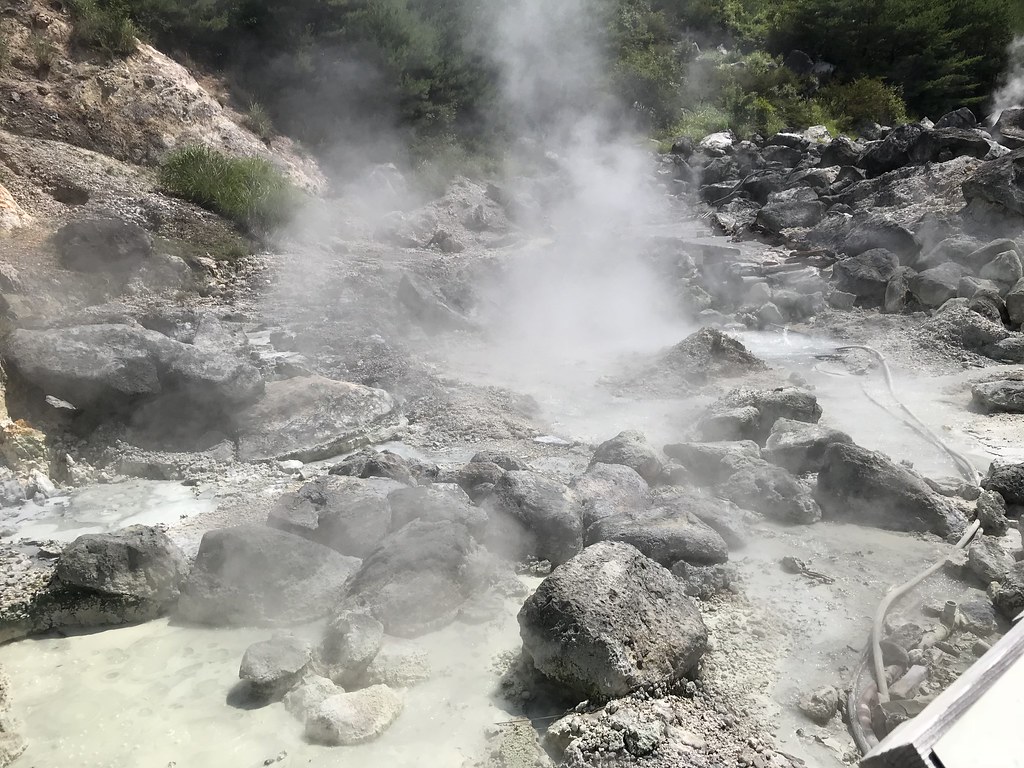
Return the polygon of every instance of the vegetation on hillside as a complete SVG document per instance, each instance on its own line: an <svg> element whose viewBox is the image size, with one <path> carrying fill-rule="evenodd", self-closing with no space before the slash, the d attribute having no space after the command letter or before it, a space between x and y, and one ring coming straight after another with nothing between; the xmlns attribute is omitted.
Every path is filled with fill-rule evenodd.
<svg viewBox="0 0 1024 768"><path fill-rule="evenodd" d="M1024 8L1005 0L593 0L593 18L606 29L605 43L612 65L600 87L623 102L647 130L665 135L728 127L744 135L820 123L848 131L863 121L893 122L911 115L933 117L965 104L982 110L1006 63L1006 50L1015 29L1024 29ZM382 125L398 127L410 147L458 146L471 151L499 144L503 140L497 70L477 36L482 16L495 5L474 0L296 0L286 3L263 0L70 0L78 42L112 56L131 53L136 32L225 74L251 106L249 120L262 134L276 128L326 152L343 137L375 135ZM782 62L795 49L835 66L832 72L795 71Z"/></svg>

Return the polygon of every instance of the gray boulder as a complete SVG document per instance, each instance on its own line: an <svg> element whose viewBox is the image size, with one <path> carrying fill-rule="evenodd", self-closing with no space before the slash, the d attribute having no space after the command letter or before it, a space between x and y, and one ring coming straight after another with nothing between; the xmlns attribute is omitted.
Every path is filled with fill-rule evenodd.
<svg viewBox="0 0 1024 768"><path fill-rule="evenodd" d="M993 128L993 135L1002 145L1012 150L1024 150L1024 108L1014 107L1002 111Z"/></svg>
<svg viewBox="0 0 1024 768"><path fill-rule="evenodd" d="M797 524L811 524L821 519L821 511L807 487L786 470L759 459L742 467L717 488L717 493L740 507L756 511L776 521Z"/></svg>
<svg viewBox="0 0 1024 768"><path fill-rule="evenodd" d="M295 378L268 383L263 397L237 414L235 419L238 433L239 458L244 461L260 461L272 459L297 459L308 462L325 458L356 448L367 440L367 431L394 410L394 401L387 392L353 383L332 380L317 376Z"/></svg>
<svg viewBox="0 0 1024 768"><path fill-rule="evenodd" d="M642 510L650 506L650 486L636 471L629 467L619 464L592 463L583 474L574 479L570 486L570 491L579 508L579 515L584 529L601 519L614 515Z"/></svg>
<svg viewBox="0 0 1024 768"><path fill-rule="evenodd" d="M491 550L514 558L531 555L558 564L564 562L579 552L582 547L583 529L579 509L561 483L533 471L514 471L505 473L495 481L491 495L482 504L490 518L490 529L485 540Z"/></svg>
<svg viewBox="0 0 1024 768"><path fill-rule="evenodd" d="M244 653L239 670L239 678L249 684L249 693L252 698L267 703L279 700L302 679L311 661L311 649L307 643L289 635L281 635L268 640L255 643L249 646Z"/></svg>
<svg viewBox="0 0 1024 768"><path fill-rule="evenodd" d="M455 619L461 607L474 593L486 587L474 566L482 556L466 528L458 523L415 520L385 539L381 547L368 557L345 588L339 610L368 613L381 623L388 634L404 637L413 637L441 628Z"/></svg>
<svg viewBox="0 0 1024 768"><path fill-rule="evenodd" d="M875 248L838 260L833 267L833 275L839 290L854 294L863 305L878 306L883 303L889 281L895 276L899 261L895 254L883 248Z"/></svg>
<svg viewBox="0 0 1024 768"><path fill-rule="evenodd" d="M735 566L724 564L719 564L708 566L700 566L688 564L684 561L678 561L671 568L673 575L680 581L686 594L700 600L708 600L718 594L728 591L737 580L737 574Z"/></svg>
<svg viewBox="0 0 1024 768"><path fill-rule="evenodd" d="M1020 280L1015 284L1005 296L1005 300L1010 322L1015 327L1020 327L1024 321L1024 280Z"/></svg>
<svg viewBox="0 0 1024 768"><path fill-rule="evenodd" d="M616 437L602 443L595 452L592 463L616 464L627 466L634 470L649 483L655 482L662 472L663 464L655 448L648 443L644 434L634 430L620 432Z"/></svg>
<svg viewBox="0 0 1024 768"><path fill-rule="evenodd" d="M413 469L408 461L402 457L390 451L377 451L371 448L366 448L344 458L340 463L333 466L329 469L329 474L366 479L373 477L385 478L408 485L416 485Z"/></svg>
<svg viewBox="0 0 1024 768"><path fill-rule="evenodd" d="M342 692L330 679L316 675L307 674L299 685L294 688L283 697L283 702L286 709L294 717L304 723L307 717L324 701L328 698Z"/></svg>
<svg viewBox="0 0 1024 768"><path fill-rule="evenodd" d="M946 301L957 296L959 282L965 271L963 267L952 262L928 269L910 278L909 283L909 290L922 305L934 308L942 306Z"/></svg>
<svg viewBox="0 0 1024 768"><path fill-rule="evenodd" d="M714 442L669 444L664 447L664 452L683 466L701 483L711 485L724 481L748 460L761 460L761 450L753 440L741 440L739 441L718 441Z"/></svg>
<svg viewBox="0 0 1024 768"><path fill-rule="evenodd" d="M957 128L969 130L977 127L978 123L977 119L972 111L966 107L962 107L958 109L945 114L935 123L935 128Z"/></svg>
<svg viewBox="0 0 1024 768"><path fill-rule="evenodd" d="M617 542L603 542L590 547L552 572L526 602L518 615L524 650L541 673L585 698L618 698L646 685L675 681L694 669L706 649L708 634L698 611L673 574L630 545Z"/></svg>
<svg viewBox="0 0 1024 768"><path fill-rule="evenodd" d="M728 547L722 537L714 530L679 505L658 507L619 514L599 520L587 529L585 539L587 546L603 541L617 541L632 545L645 555L666 567L670 567L680 559L692 564L705 565L725 562L728 558Z"/></svg>
<svg viewBox="0 0 1024 768"><path fill-rule="evenodd" d="M815 424L787 419L779 419L775 423L765 445L763 456L770 462L798 475L818 472L821 468L825 449L830 445L837 442L852 443L852 438L844 432Z"/></svg>
<svg viewBox="0 0 1024 768"><path fill-rule="evenodd" d="M1024 275L1020 255L1014 250L1010 249L997 255L988 263L981 268L979 274L980 278L991 280L997 283L1011 287L1015 285Z"/></svg>
<svg viewBox="0 0 1024 768"><path fill-rule="evenodd" d="M981 584L986 586L993 581L1002 581L1007 575L1014 562L1012 558L1004 551L997 539L987 535L981 535L972 542L968 549L967 570L978 579Z"/></svg>
<svg viewBox="0 0 1024 768"><path fill-rule="evenodd" d="M473 506L468 495L456 484L436 484L428 487L400 488L389 493L387 499L391 509L391 531L396 531L414 520L422 520L428 522L450 521L462 524L476 537L483 536L488 523L487 513L478 507Z"/></svg>
<svg viewBox="0 0 1024 768"><path fill-rule="evenodd" d="M930 531L942 536L959 535L967 523L959 511L944 498L935 493L918 474L891 461L883 455L852 444L834 443L826 448L817 481L815 496L825 517L899 531Z"/></svg>
<svg viewBox="0 0 1024 768"><path fill-rule="evenodd" d="M361 678L380 650L383 642L384 630L383 624L368 614L356 612L346 611L331 621L327 627L317 653L318 667L334 682L346 687L354 686Z"/></svg>
<svg viewBox="0 0 1024 768"><path fill-rule="evenodd" d="M738 508L727 500L704 493L696 489L683 487L666 489L657 494L654 501L655 506L672 508L681 510L701 521L721 536L730 550L742 549L746 544L750 534L749 523L754 517L753 513Z"/></svg>
<svg viewBox="0 0 1024 768"><path fill-rule="evenodd" d="M187 574L188 570L184 555L176 544L161 530L147 526L135 525L115 533L91 534L80 536L63 550L55 568L55 575L61 584L103 595L129 598L151 602L157 610L172 604L179 597L179 589Z"/></svg>
<svg viewBox="0 0 1024 768"><path fill-rule="evenodd" d="M999 323L994 322L969 308L970 302L965 299L954 298L948 301L937 310L922 326L924 330L949 343L958 345L966 349L983 351L998 344L1011 336L1010 332Z"/></svg>
<svg viewBox="0 0 1024 768"><path fill-rule="evenodd" d="M54 234L53 243L56 249L60 266L73 271L99 273L108 272L125 273L137 266L152 255L153 247L152 237L140 226L115 218L83 218L64 225Z"/></svg>
<svg viewBox="0 0 1024 768"><path fill-rule="evenodd" d="M942 240L921 255L914 263L915 270L922 271L951 261L970 266L969 256L983 246L983 243L976 238L961 234L955 234ZM981 265L971 268L976 271Z"/></svg>
<svg viewBox="0 0 1024 768"><path fill-rule="evenodd" d="M821 161L821 167L846 166L857 166L863 149L846 136L839 136L834 139L822 150Z"/></svg>
<svg viewBox="0 0 1024 768"><path fill-rule="evenodd" d="M1005 577L998 583L998 587L989 593L993 604L1006 620L1013 621L1024 609L1024 561L1020 561L1013 564Z"/></svg>
<svg viewBox="0 0 1024 768"><path fill-rule="evenodd" d="M703 439L707 441L734 440L751 440L763 446L777 419L784 418L817 424L822 412L814 394L796 388L786 387L771 390L736 389L728 393L713 404L698 423L697 428Z"/></svg>
<svg viewBox="0 0 1024 768"><path fill-rule="evenodd" d="M349 556L363 558L378 548L392 528L392 518L388 494L405 486L392 480L378 478L362 479L329 475L320 477L302 486L298 491L282 496L269 514L267 525L304 537Z"/></svg>
<svg viewBox="0 0 1024 768"><path fill-rule="evenodd" d="M178 606L178 616L187 621L218 626L299 624L321 618L333 608L345 585L359 567L360 561L298 536L263 526L241 526L210 531L203 536L195 563L182 591Z"/></svg>
<svg viewBox="0 0 1024 768"><path fill-rule="evenodd" d="M867 171L870 176L877 176L912 163L911 152L922 136L926 133L926 129L917 124L906 124L895 128L881 141L870 145L860 159L860 165Z"/></svg>
<svg viewBox="0 0 1024 768"><path fill-rule="evenodd" d="M1017 221L1024 216L1024 149L1018 149L1006 156L984 163L962 185L963 194L970 205L982 205L1007 217L1012 221Z"/></svg>
<svg viewBox="0 0 1024 768"><path fill-rule="evenodd" d="M400 715L404 705L400 695L386 685L375 685L355 692L336 694L326 699L308 715L305 725L305 736L310 742L332 746L352 745L370 741L380 736Z"/></svg>
<svg viewBox="0 0 1024 768"><path fill-rule="evenodd" d="M959 260L972 271L978 272L998 255L1012 250L1021 256L1020 246L1014 240L1007 238L1000 238L981 245Z"/></svg>
<svg viewBox="0 0 1024 768"><path fill-rule="evenodd" d="M1024 413L1024 381L1018 380L999 380L976 384L972 388L972 394L973 402L983 410L987 412Z"/></svg>
<svg viewBox="0 0 1024 768"><path fill-rule="evenodd" d="M999 493L1008 505L1024 505L1024 464L1003 464L993 463L982 483L982 487L986 490Z"/></svg>
<svg viewBox="0 0 1024 768"><path fill-rule="evenodd" d="M816 192L809 187L799 186L792 189L771 194L766 205L757 213L756 224L769 232L779 233L786 229L811 227L820 222L824 215L826 206L820 201Z"/></svg>
<svg viewBox="0 0 1024 768"><path fill-rule="evenodd" d="M99 324L42 330L17 329L7 337L4 359L14 373L44 392L72 403L80 408L121 409L134 398L181 391L205 406L237 406L258 397L264 384L257 370L247 362L217 351L175 341L159 333L136 326L117 324Z"/></svg>
<svg viewBox="0 0 1024 768"><path fill-rule="evenodd" d="M995 491L982 490L976 504L977 518L980 522L982 530L991 536L1002 536L1007 532L1009 525L1006 515L1007 508L1006 503L1001 495Z"/></svg>

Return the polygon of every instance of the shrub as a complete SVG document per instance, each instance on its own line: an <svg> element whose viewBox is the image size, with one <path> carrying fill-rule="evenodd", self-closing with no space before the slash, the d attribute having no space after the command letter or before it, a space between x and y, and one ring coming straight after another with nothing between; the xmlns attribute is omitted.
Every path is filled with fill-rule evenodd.
<svg viewBox="0 0 1024 768"><path fill-rule="evenodd" d="M259 101L253 100L250 103L245 116L245 122L246 126L262 139L269 140L274 134L274 127L272 119L269 113L266 109Z"/></svg>
<svg viewBox="0 0 1024 768"><path fill-rule="evenodd" d="M709 105L704 105L696 108L684 110L681 119L661 134L660 138L670 146L671 141L679 137L686 137L696 141L710 134L730 129L730 119L728 114L718 107Z"/></svg>
<svg viewBox="0 0 1024 768"><path fill-rule="evenodd" d="M58 51L55 45L45 36L37 32L32 32L29 38L29 45L36 63L37 74L44 78L51 68L58 55Z"/></svg>
<svg viewBox="0 0 1024 768"><path fill-rule="evenodd" d="M899 90L886 84L878 78L860 78L849 83L829 86L820 91L819 99L829 107L833 113L839 116L837 122L842 131L849 131L866 122L875 122L885 125L891 125L908 122L907 108Z"/></svg>
<svg viewBox="0 0 1024 768"><path fill-rule="evenodd" d="M159 175L161 185L170 193L213 211L256 233L265 233L284 225L294 216L301 201L301 194L283 175L279 170L266 160L250 157L243 158L226 156L208 147L196 145L173 152L161 165Z"/></svg>
<svg viewBox="0 0 1024 768"><path fill-rule="evenodd" d="M75 43L111 56L127 56L137 51L137 39L140 35L140 31L126 9L120 6L93 0L71 0L70 8L74 22L73 34L72 38Z"/></svg>

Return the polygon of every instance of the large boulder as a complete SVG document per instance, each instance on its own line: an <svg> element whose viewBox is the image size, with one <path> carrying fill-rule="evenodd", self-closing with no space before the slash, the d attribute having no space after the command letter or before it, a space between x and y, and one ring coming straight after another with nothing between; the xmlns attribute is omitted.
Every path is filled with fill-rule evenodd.
<svg viewBox="0 0 1024 768"><path fill-rule="evenodd" d="M257 370L247 362L217 350L182 343L145 328L123 324L99 324L42 330L17 329L7 337L4 358L11 371L47 394L70 402L79 408L121 409L134 398L172 392L183 393L202 405L237 406L258 397L264 384Z"/></svg>
<svg viewBox="0 0 1024 768"><path fill-rule="evenodd" d="M765 445L763 456L770 462L798 475L818 472L821 467L825 449L834 442L853 443L852 438L846 433L820 425L786 419L779 419L775 423Z"/></svg>
<svg viewBox="0 0 1024 768"><path fill-rule="evenodd" d="M776 521L797 524L811 524L821 519L821 512L808 489L799 480L786 470L762 460L757 460L749 463L739 469L717 488L717 493L740 507L758 512Z"/></svg>
<svg viewBox="0 0 1024 768"><path fill-rule="evenodd" d="M756 442L749 440L696 442L665 445L664 452L670 457L676 460L691 473L698 483L712 485L724 481L742 466L751 461L761 460L761 451Z"/></svg>
<svg viewBox="0 0 1024 768"><path fill-rule="evenodd" d="M587 469L585 473L574 479L570 486L570 490L579 509L580 518L584 529L601 519L614 515L636 511L647 508L650 504L650 486L636 471L629 467L617 464L592 463Z"/></svg>
<svg viewBox="0 0 1024 768"><path fill-rule="evenodd" d="M948 300L957 296L960 280L965 271L963 267L951 262L928 269L910 278L909 283L909 290L920 303L927 307L936 308L941 306Z"/></svg>
<svg viewBox="0 0 1024 768"><path fill-rule="evenodd" d="M787 229L812 227L822 220L826 207L819 199L817 193L808 187L801 186L770 195L767 203L757 214L756 223L769 232L779 233Z"/></svg>
<svg viewBox="0 0 1024 768"><path fill-rule="evenodd" d="M401 483L382 478L359 479L328 474L303 485L298 491L284 495L270 512L267 522L269 526L302 536L346 555L362 558L377 549L392 528L392 517L388 494L404 487Z"/></svg>
<svg viewBox="0 0 1024 768"><path fill-rule="evenodd" d="M486 586L480 583L482 575L472 566L483 561L484 557L464 526L449 521L429 522L415 520L387 538L375 552L367 558L346 588L339 608L344 611L366 612L382 623L388 634L404 637L417 636L446 626L457 617L460 608L473 594Z"/></svg>
<svg viewBox="0 0 1024 768"><path fill-rule="evenodd" d="M925 128L918 124L907 124L894 128L883 141L872 144L860 159L861 166L872 176L877 176L904 166L912 162L911 153L915 146L926 132Z"/></svg>
<svg viewBox="0 0 1024 768"><path fill-rule="evenodd" d="M663 488L654 498L654 506L680 510L702 522L721 536L730 550L742 549L746 545L749 534L749 522L756 517L749 511L740 509L725 499L693 488L683 487Z"/></svg>
<svg viewBox="0 0 1024 768"><path fill-rule="evenodd" d="M305 737L312 742L332 746L351 745L370 741L380 736L399 716L403 708L402 697L386 685L375 685L355 692L336 694L327 698L311 711L305 722Z"/></svg>
<svg viewBox="0 0 1024 768"><path fill-rule="evenodd" d="M391 508L391 530L396 531L416 519L428 522L450 521L465 525L475 537L484 535L488 520L487 514L481 509L473 505L465 491L455 484L436 484L430 487L421 486L397 489L388 494L388 502Z"/></svg>
<svg viewBox="0 0 1024 768"><path fill-rule="evenodd" d="M627 430L599 445L591 462L598 463L624 465L634 470L649 483L656 481L662 472L663 463L656 449L648 443L644 434L634 430Z"/></svg>
<svg viewBox="0 0 1024 768"><path fill-rule="evenodd" d="M263 397L236 415L240 460L257 461L273 459L295 459L310 461L326 458L355 448L366 441L367 430L392 411L395 405L390 395L385 391L352 383L332 380L318 376L300 377L268 383Z"/></svg>
<svg viewBox="0 0 1024 768"><path fill-rule="evenodd" d="M854 294L862 304L869 306L878 306L883 303L889 282L895 275L900 262L895 254L885 249L876 248L838 260L833 267L833 275L839 290Z"/></svg>
<svg viewBox="0 0 1024 768"><path fill-rule="evenodd" d="M55 577L64 585L112 597L122 597L153 602L158 609L167 607L177 600L180 587L188 572L184 555L177 545L161 530L147 526L135 525L115 533L89 534L81 536L63 550L55 568Z"/></svg>
<svg viewBox="0 0 1024 768"><path fill-rule="evenodd" d="M635 548L620 542L603 542L591 546L571 560L555 569L526 601L518 616L524 650L540 672L585 698L618 698L643 686L678 680L694 669L707 647L708 633L697 609L673 574Z"/></svg>
<svg viewBox="0 0 1024 768"><path fill-rule="evenodd" d="M295 535L268 527L248 525L210 531L203 536L194 566L182 589L178 605L178 616L187 621L218 626L299 624L321 618L333 609L347 582L361 565L358 559L344 556L329 548Z"/></svg>
<svg viewBox="0 0 1024 768"><path fill-rule="evenodd" d="M152 237L139 225L114 218L83 218L64 225L54 235L53 242L57 252L59 265L67 269L82 272L126 272L151 256L153 249Z"/></svg>
<svg viewBox="0 0 1024 768"><path fill-rule="evenodd" d="M669 568L679 560L698 565L721 563L728 559L728 548L725 541L717 532L680 505L656 507L619 514L601 519L588 528L585 535L585 541L588 546L601 541L617 541L630 544L640 550L644 555Z"/></svg>
<svg viewBox="0 0 1024 768"><path fill-rule="evenodd" d="M248 684L250 696L261 702L267 702L279 700L293 687L300 682L312 659L311 650L307 643L293 636L287 635L279 635L268 640L255 643L247 648L240 663L239 678Z"/></svg>
<svg viewBox="0 0 1024 768"><path fill-rule="evenodd" d="M769 390L736 389L731 391L715 402L697 424L697 428L702 438L707 441L736 440L752 440L759 445L764 444L775 422L781 418L816 423L820 418L822 411L814 394L796 388L785 387Z"/></svg>
<svg viewBox="0 0 1024 768"><path fill-rule="evenodd" d="M987 412L1024 413L1024 381L1018 380L998 380L976 384L972 388L973 402Z"/></svg>
<svg viewBox="0 0 1024 768"><path fill-rule="evenodd" d="M935 122L935 129L950 128L956 128L969 130L976 128L978 124L977 118L969 108L965 107L960 108L945 114Z"/></svg>
<svg viewBox="0 0 1024 768"><path fill-rule="evenodd" d="M1024 214L1024 147L998 159L985 163L969 178L962 184L963 193L969 204L981 203L1018 221Z"/></svg>
<svg viewBox="0 0 1024 768"><path fill-rule="evenodd" d="M630 388L638 388L658 394L673 395L678 394L685 395L692 392L694 386L723 378L736 377L759 371L767 370L765 364L747 350L743 344L732 337L710 328L702 328L662 353L650 364L639 369L635 375L627 377L623 383Z"/></svg>
<svg viewBox="0 0 1024 768"><path fill-rule="evenodd" d="M1005 464L993 463L982 483L982 487L986 490L999 493L1008 505L1024 505L1024 464Z"/></svg>
<svg viewBox="0 0 1024 768"><path fill-rule="evenodd" d="M577 554L582 547L583 529L580 510L561 483L536 472L528 471L503 472L495 481L491 495L482 503L490 517L490 531L485 539L490 549L510 557L532 556L548 560L557 565Z"/></svg>
<svg viewBox="0 0 1024 768"><path fill-rule="evenodd" d="M317 653L317 664L331 680L347 687L356 685L382 647L384 632L383 625L373 617L363 613L348 611L334 618L327 627Z"/></svg>
<svg viewBox="0 0 1024 768"><path fill-rule="evenodd" d="M833 443L826 448L818 477L815 495L825 517L899 531L920 531L933 532L942 536L959 535L966 523L961 513L950 503L932 489L922 477L909 469L894 463L882 454L849 443Z"/></svg>
<svg viewBox="0 0 1024 768"><path fill-rule="evenodd" d="M1024 150L1024 107L1014 107L1002 110L993 128L993 135L1002 145L1012 150Z"/></svg>
<svg viewBox="0 0 1024 768"><path fill-rule="evenodd" d="M996 154L1000 155L1006 151L998 147L993 148L995 144L988 137L977 131L954 127L946 127L926 131L910 150L909 156L912 161L919 164L935 162L947 162L957 157L966 156L986 160Z"/></svg>
<svg viewBox="0 0 1024 768"><path fill-rule="evenodd" d="M1005 296L1006 306L1010 322L1015 327L1020 327L1024 322L1024 278L1015 284Z"/></svg>

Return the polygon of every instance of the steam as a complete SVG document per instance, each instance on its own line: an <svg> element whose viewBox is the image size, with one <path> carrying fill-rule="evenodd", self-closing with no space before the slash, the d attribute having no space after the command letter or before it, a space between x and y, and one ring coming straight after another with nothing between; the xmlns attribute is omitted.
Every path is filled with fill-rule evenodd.
<svg viewBox="0 0 1024 768"><path fill-rule="evenodd" d="M1003 111L1013 107L1024 106L1024 36L1016 38L1009 47L1009 61L1007 71L1004 77L1003 83L993 96L993 108L990 120L995 123Z"/></svg>

